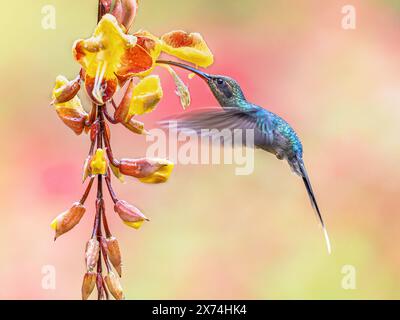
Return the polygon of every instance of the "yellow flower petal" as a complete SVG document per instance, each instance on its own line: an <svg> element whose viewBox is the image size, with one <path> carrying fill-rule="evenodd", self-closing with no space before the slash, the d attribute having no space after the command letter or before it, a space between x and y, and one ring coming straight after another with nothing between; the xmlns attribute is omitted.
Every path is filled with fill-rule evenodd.
<svg viewBox="0 0 400 320"><path fill-rule="evenodd" d="M105 158L105 154L103 149L97 149L95 154L92 159L90 163L91 174L94 175L105 175L107 171L107 162Z"/></svg>
<svg viewBox="0 0 400 320"><path fill-rule="evenodd" d="M131 227L137 230L140 229L141 226L143 225L144 221L130 222L124 221L123 223L130 227Z"/></svg>
<svg viewBox="0 0 400 320"><path fill-rule="evenodd" d="M120 182L125 183L125 179L124 175L121 174L119 168L115 166L110 162L110 165L109 163L112 172L113 172L114 175Z"/></svg>
<svg viewBox="0 0 400 320"><path fill-rule="evenodd" d="M167 160L160 160L160 167L157 171L150 175L143 178L139 178L139 179L142 183L155 184L162 183L166 182L169 178L172 172L175 164Z"/></svg>
<svg viewBox="0 0 400 320"><path fill-rule="evenodd" d="M57 217L51 222L50 227L51 225L51 229L55 230L57 229L57 225L58 217Z"/></svg>
<svg viewBox="0 0 400 320"><path fill-rule="evenodd" d="M89 167L90 165L91 160L91 156L89 155L85 160L83 167L82 178L82 182L85 182L87 178L91 175L91 171Z"/></svg>
<svg viewBox="0 0 400 320"><path fill-rule="evenodd" d="M162 50L168 54L178 57L178 58L192 63L198 66L207 67L213 64L214 60L213 55L202 36L198 33L186 33L188 32L177 30L179 31L173 31L164 35L161 37L162 45Z"/></svg>
<svg viewBox="0 0 400 320"><path fill-rule="evenodd" d="M129 120L135 115L141 115L153 111L161 99L163 95L163 93L159 76L155 75L151 75L144 78L137 84L133 90L133 93L128 113L127 120Z"/></svg>

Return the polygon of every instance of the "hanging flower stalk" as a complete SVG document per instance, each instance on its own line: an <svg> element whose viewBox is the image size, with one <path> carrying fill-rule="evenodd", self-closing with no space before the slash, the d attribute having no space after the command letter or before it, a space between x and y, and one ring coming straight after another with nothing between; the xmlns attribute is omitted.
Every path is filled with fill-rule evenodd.
<svg viewBox="0 0 400 320"><path fill-rule="evenodd" d="M78 40L73 44L73 56L80 65L81 69L78 76L70 81L63 76L57 76L52 104L62 122L78 135L85 133L90 137L90 149L83 167L83 180L87 185L81 199L64 212L55 218L51 225L54 230L56 239L76 226L86 212L85 204L93 186L97 181L97 192L93 230L86 246L85 256L86 270L82 286L82 298L87 300L96 286L99 299L109 299L111 294L115 299L124 299L120 279L122 272L122 260L118 242L109 229L105 207L104 192L105 186L114 204L114 211L127 226L137 229L148 219L138 208L117 197L112 186L111 174L123 181L125 176L133 177L144 183L162 183L168 180L174 165L169 160L144 158L136 159L115 159L111 146L111 138L109 124L120 124L136 134L147 134L144 125L136 117L154 110L162 97L163 93L159 76L152 74L160 54L166 53L199 66L207 67L213 63L213 56L201 35L196 33L190 34L183 31L173 31L159 38L146 31L139 31L130 36L128 32L133 23L138 7L137 0L100 0L98 7L98 24L91 38ZM185 108L191 102L187 88L175 73L170 70L177 85L177 92ZM77 95L83 86L92 103L90 113L86 111ZM115 102L114 95L125 87L125 92L119 104Z"/></svg>

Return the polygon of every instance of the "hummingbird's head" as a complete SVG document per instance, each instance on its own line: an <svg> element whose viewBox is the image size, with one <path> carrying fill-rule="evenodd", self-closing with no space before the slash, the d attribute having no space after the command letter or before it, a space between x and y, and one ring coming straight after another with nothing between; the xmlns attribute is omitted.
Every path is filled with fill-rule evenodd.
<svg viewBox="0 0 400 320"><path fill-rule="evenodd" d="M220 75L207 75L208 77L206 80L211 90L216 98L222 106L231 106L238 102L238 100L244 100L245 98L240 86L235 80L229 77Z"/></svg>
<svg viewBox="0 0 400 320"><path fill-rule="evenodd" d="M224 107L234 106L239 100L246 100L240 86L235 80L229 77L220 75L211 75L190 66L176 62L172 61L167 61L159 60L158 63L164 64L168 64L176 66L185 69L194 73L205 81L220 104Z"/></svg>

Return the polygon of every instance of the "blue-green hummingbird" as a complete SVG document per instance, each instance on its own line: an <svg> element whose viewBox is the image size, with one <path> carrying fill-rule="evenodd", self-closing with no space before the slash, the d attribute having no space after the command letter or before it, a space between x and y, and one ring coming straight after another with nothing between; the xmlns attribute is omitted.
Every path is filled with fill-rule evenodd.
<svg viewBox="0 0 400 320"><path fill-rule="evenodd" d="M254 146L273 154L280 160L286 160L294 173L301 177L304 183L313 208L321 224L326 242L328 253L331 254L331 246L328 234L305 167L303 159L303 148L301 142L293 128L283 119L277 115L257 105L250 103L246 98L238 82L231 78L226 76L208 74L188 65L173 61L158 60L157 63L170 65L185 69L197 75L205 81L222 108L223 109L209 109L202 111L188 113L178 118L178 129L183 130L192 130L199 134L205 129L215 129L219 130L228 129L234 130L239 129L245 130L248 129L254 129Z"/></svg>

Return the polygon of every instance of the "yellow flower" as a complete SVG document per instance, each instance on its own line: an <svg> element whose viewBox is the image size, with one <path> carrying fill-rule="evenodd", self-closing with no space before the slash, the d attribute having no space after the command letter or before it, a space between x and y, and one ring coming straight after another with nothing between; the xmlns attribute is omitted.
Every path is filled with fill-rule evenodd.
<svg viewBox="0 0 400 320"><path fill-rule="evenodd" d="M177 30L179 31L173 31L164 35L161 37L162 45L162 50L168 54L178 57L178 58L192 63L198 66L207 67L213 64L214 60L213 55L211 52L202 36L198 33L186 33L188 32Z"/></svg>
<svg viewBox="0 0 400 320"><path fill-rule="evenodd" d="M90 171L91 175L105 175L107 171L107 162L105 158L104 150L102 149L97 149L95 154L92 159L90 163Z"/></svg>
<svg viewBox="0 0 400 320"><path fill-rule="evenodd" d="M101 105L111 99L118 87L119 82L123 82L132 77L151 68L153 64L153 60L146 50L137 44L137 37L131 35L125 34L118 23L117 19L112 14L106 14L102 18L96 28L92 37L85 40L77 40L73 47L74 58L80 63L85 72L85 84L88 94L95 103Z"/></svg>

